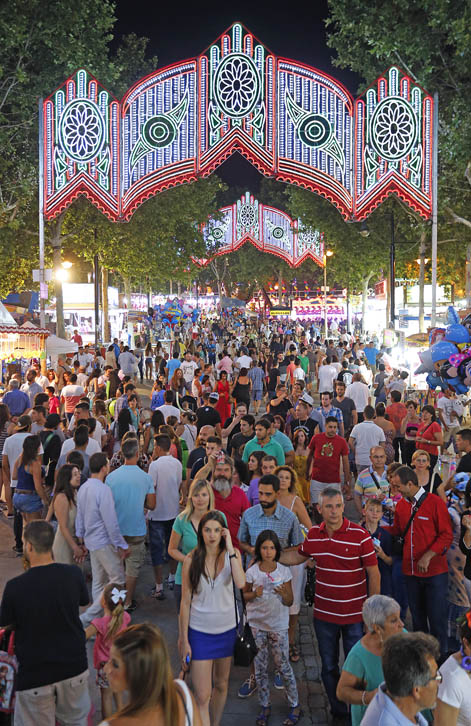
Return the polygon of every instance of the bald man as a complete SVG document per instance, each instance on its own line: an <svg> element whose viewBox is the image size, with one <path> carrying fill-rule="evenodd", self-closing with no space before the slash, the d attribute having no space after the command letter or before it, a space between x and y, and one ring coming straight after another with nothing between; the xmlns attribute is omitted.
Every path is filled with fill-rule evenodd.
<svg viewBox="0 0 471 726"><path fill-rule="evenodd" d="M387 498L389 491L389 483L387 477L386 454L385 449L381 446L373 446L370 450L370 466L362 470L358 476L354 490L354 502L361 517L363 508L367 499L374 498L381 500Z"/></svg>

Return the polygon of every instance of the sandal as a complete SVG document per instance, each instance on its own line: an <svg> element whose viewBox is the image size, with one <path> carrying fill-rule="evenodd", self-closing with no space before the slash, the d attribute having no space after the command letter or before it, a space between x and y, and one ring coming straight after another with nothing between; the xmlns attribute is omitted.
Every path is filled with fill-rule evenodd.
<svg viewBox="0 0 471 726"><path fill-rule="evenodd" d="M289 658L291 662L295 663L299 661L300 657L299 650L295 644L290 644L289 649Z"/></svg>
<svg viewBox="0 0 471 726"><path fill-rule="evenodd" d="M291 708L287 718L283 722L283 726L295 726L298 722L304 715L303 711L298 704L297 706ZM299 709L298 713L294 713L295 709Z"/></svg>
<svg viewBox="0 0 471 726"><path fill-rule="evenodd" d="M267 726L271 713L271 707L269 706L267 707L262 707L257 717L256 722L256 726Z"/></svg>

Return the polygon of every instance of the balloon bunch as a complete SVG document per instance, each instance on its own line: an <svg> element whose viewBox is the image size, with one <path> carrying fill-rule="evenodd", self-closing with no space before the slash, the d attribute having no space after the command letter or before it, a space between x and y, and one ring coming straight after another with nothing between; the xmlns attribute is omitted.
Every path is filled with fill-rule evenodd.
<svg viewBox="0 0 471 726"><path fill-rule="evenodd" d="M175 299L173 300L168 300L165 304L156 306L153 308L149 308L149 314L147 318L150 324L153 321L162 323L167 328L171 328L190 318L193 323L198 319L199 314L199 310L186 303L182 300Z"/></svg>
<svg viewBox="0 0 471 726"><path fill-rule="evenodd" d="M457 313L451 305L448 309L448 326L444 328L435 328L430 331L429 338L430 348L419 354L421 364L414 374L428 373L426 381L431 390L439 387L443 390L450 388L459 394L466 393L471 385L471 316L466 317L461 323Z"/></svg>

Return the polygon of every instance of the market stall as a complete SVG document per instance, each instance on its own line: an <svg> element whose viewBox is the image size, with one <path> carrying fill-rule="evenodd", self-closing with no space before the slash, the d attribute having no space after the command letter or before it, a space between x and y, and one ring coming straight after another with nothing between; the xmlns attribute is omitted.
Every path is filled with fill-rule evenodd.
<svg viewBox="0 0 471 726"><path fill-rule="evenodd" d="M38 328L29 322L25 322L22 326L18 326L10 314L0 302L0 357L2 382L16 372L23 374L33 358L46 362L46 339L49 335L49 330Z"/></svg>

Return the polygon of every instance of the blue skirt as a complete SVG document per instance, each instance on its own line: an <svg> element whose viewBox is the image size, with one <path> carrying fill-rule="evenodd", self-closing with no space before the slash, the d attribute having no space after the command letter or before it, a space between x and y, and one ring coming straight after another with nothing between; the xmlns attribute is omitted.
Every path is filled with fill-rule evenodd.
<svg viewBox="0 0 471 726"><path fill-rule="evenodd" d="M211 634L198 631L188 627L188 638L192 652L192 660L210 660L219 658L232 657L234 649L237 633L236 628L217 634Z"/></svg>

